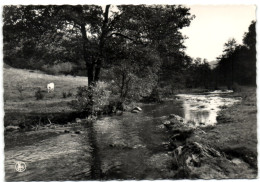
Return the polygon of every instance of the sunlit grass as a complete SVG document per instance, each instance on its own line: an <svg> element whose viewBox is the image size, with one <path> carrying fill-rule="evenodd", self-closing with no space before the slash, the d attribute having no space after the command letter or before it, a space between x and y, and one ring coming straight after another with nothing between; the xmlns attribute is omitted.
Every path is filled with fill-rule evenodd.
<svg viewBox="0 0 260 182"><path fill-rule="evenodd" d="M86 86L88 82L87 77L78 77L59 75L48 75L38 71L25 70L12 68L4 68L4 102L5 111L24 112L34 112L32 111L42 112L65 111L70 109L67 104L70 100L74 99L77 92L77 87L82 86ZM39 88L44 91L44 96L43 100L36 100L35 93ZM51 82L55 83L55 88L54 92L50 93L47 92L47 84ZM72 93L72 96L68 98L63 98L62 93L64 92L68 92ZM21 94L18 88L22 86Z"/></svg>
<svg viewBox="0 0 260 182"><path fill-rule="evenodd" d="M58 99L62 98L62 92L71 92L75 94L78 87L87 85L87 77L78 77L59 75L60 76L48 75L43 73L37 72L31 72L28 70L24 70L12 68L4 68L4 95L5 101L12 101L19 102L21 101L20 94L18 90L18 85L21 85L23 88L22 94L23 96L23 100L27 100L34 101L35 99L35 91L39 88L43 90L47 91L47 84L51 82L55 83L55 89L54 93L46 94L44 100L54 99Z"/></svg>

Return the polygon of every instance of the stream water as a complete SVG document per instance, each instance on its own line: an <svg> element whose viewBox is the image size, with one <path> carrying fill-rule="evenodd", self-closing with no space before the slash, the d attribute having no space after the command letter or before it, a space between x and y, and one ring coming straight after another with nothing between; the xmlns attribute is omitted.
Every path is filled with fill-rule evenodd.
<svg viewBox="0 0 260 182"><path fill-rule="evenodd" d="M216 120L217 112L223 107L228 107L238 101L233 98L226 98L221 97L221 93L210 93L201 95L193 95L183 94L177 95L177 99L168 101L161 104L149 104L142 106L143 111L139 113L132 113L126 112L119 116L104 117L90 124L83 124L65 128L71 131L70 133L64 133L64 128L61 127L55 131L57 134L50 137L37 137L31 142L25 143L31 137L37 135L37 132L34 134L27 133L22 135L17 132L14 143L18 143L23 142L23 145L11 146L5 148L5 164L6 180L61 180L126 179L166 179L170 177L171 157L163 144L168 141L168 136L164 129L160 127L161 123L160 117L174 114L182 116L187 123L191 123L195 126L204 126L216 124ZM15 169L15 164L18 160L26 163L27 169L23 172L17 172ZM74 134L72 130L80 130L81 134ZM6 138L5 142L9 142Z"/></svg>

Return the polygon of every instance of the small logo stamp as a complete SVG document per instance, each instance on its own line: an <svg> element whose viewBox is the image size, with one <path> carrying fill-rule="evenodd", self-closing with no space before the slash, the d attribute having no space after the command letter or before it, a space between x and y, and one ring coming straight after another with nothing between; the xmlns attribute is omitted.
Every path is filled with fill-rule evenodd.
<svg viewBox="0 0 260 182"><path fill-rule="evenodd" d="M16 161L15 168L17 172L24 172L26 169L26 164L24 162L18 161L17 163Z"/></svg>

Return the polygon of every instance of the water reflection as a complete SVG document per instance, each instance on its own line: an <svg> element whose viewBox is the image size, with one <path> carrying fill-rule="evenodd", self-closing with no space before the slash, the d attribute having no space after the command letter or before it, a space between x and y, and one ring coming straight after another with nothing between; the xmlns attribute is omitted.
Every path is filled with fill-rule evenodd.
<svg viewBox="0 0 260 182"><path fill-rule="evenodd" d="M239 101L239 99L229 98L224 98L220 96L221 92L213 92L206 95L197 95L179 94L178 97L180 97L183 102L183 112L184 112L183 116L186 122L196 127L197 126L204 126L213 125L217 123L217 120L216 120L218 112L223 108L229 107L234 104L234 103Z"/></svg>
<svg viewBox="0 0 260 182"><path fill-rule="evenodd" d="M164 140L165 134L161 132L158 132L158 128L156 127L160 121L154 120L143 112L138 114L129 113L125 113L121 116L105 117L95 122L94 127L97 133L98 145L100 148L99 153L101 160L101 169L104 180L109 179L157 179L162 177L158 170L166 169L167 165L166 164L160 168L156 165L151 165L151 162L159 164L160 160L162 164L162 158L166 162L167 156L161 154L163 149L161 145ZM155 153L159 156L156 158L152 157Z"/></svg>

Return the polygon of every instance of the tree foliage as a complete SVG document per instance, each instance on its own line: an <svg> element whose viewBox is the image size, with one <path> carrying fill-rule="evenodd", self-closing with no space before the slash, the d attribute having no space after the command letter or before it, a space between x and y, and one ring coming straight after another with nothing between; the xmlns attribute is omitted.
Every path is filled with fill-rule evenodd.
<svg viewBox="0 0 260 182"><path fill-rule="evenodd" d="M121 80L121 93L128 87L125 83L130 83L130 81L122 81L129 76L132 78L154 80L158 83L164 79L168 79L175 74L179 68L183 68L186 60L183 43L185 38L180 32L181 28L188 26L194 17L189 13L189 9L180 5L141 5L135 6L127 5L115 6L107 5L104 7L92 5L83 5L71 6L69 5L57 6L52 5L46 6L35 5L37 6L5 6L3 15L4 17L4 61L12 66L24 68L43 69L46 64L50 66L69 62L73 62L80 68L85 68L88 76L88 84L97 82L100 78L100 73L102 68L114 68L110 71L129 68ZM151 83L150 86L155 86L155 83Z"/></svg>
<svg viewBox="0 0 260 182"><path fill-rule="evenodd" d="M218 79L221 84L225 84L230 90L235 82L242 85L256 85L256 37L255 22L253 21L250 25L248 31L244 34L243 41L243 45L238 45L234 39L228 40L227 44L225 42L223 54L218 58L219 62L216 71L220 77Z"/></svg>

